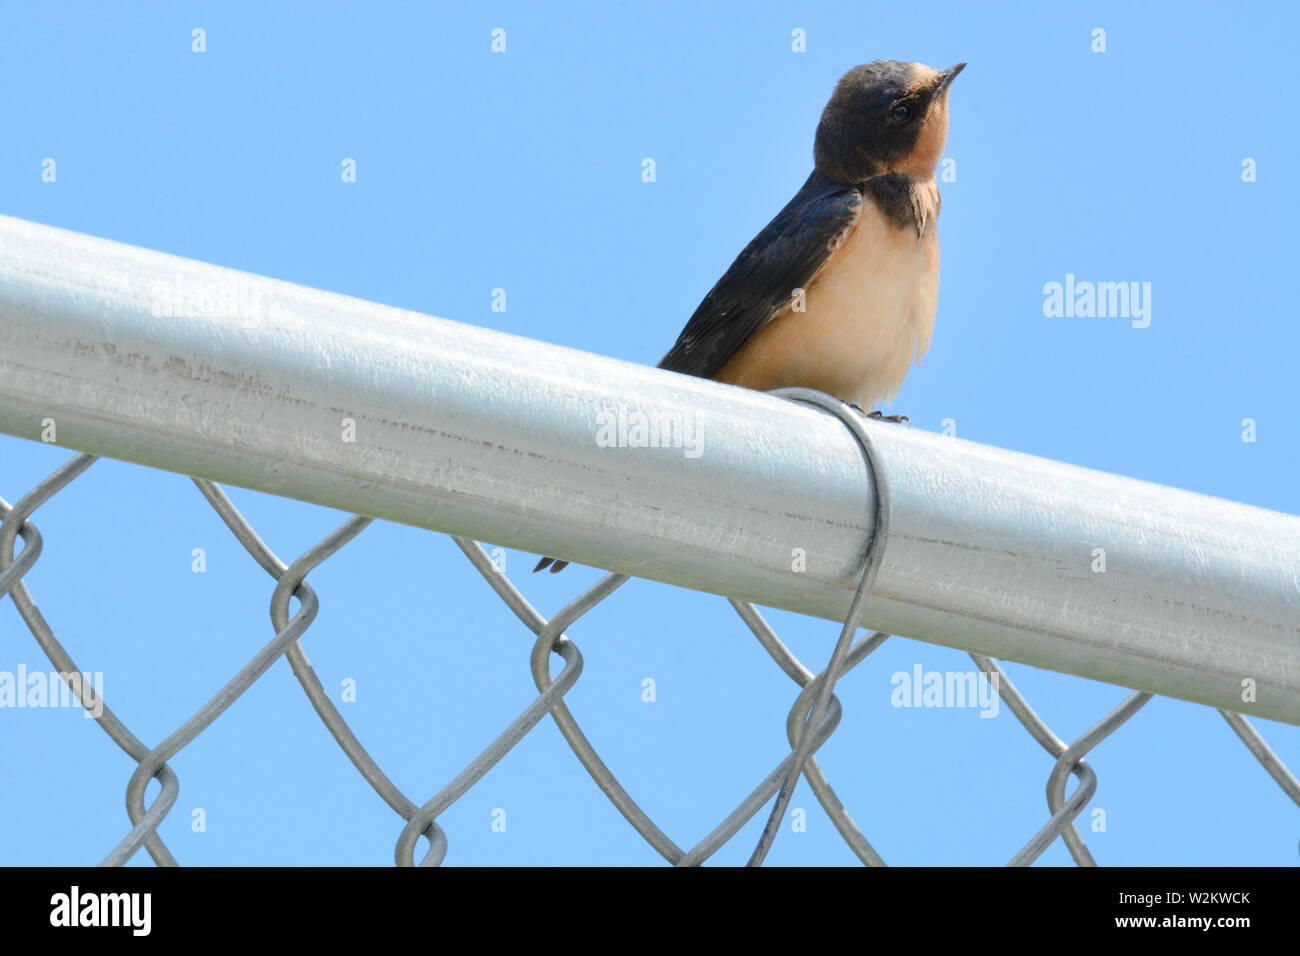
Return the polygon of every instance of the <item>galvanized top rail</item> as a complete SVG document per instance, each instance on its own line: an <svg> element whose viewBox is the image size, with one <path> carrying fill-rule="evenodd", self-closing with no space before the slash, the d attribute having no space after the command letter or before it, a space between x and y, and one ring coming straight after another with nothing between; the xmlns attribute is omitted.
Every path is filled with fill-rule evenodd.
<svg viewBox="0 0 1300 956"><path fill-rule="evenodd" d="M0 431L72 448L836 620L847 613L873 531L874 493L860 447L840 421L823 411L774 397L0 216ZM1251 714L1300 724L1300 518L906 428L867 422L892 486L890 523L881 566L862 623L872 628Z"/></svg>

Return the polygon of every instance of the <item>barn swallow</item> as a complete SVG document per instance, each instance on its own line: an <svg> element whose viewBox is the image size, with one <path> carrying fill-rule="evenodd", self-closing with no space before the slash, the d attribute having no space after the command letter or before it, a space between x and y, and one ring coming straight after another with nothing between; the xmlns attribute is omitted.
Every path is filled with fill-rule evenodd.
<svg viewBox="0 0 1300 956"><path fill-rule="evenodd" d="M814 141L814 170L794 197L739 255L700 304L657 367L758 390L800 385L825 392L860 410L894 397L910 368L929 348L936 308L939 277L939 251L936 229L941 200L934 175L947 138L949 84L966 66L965 61L940 72L919 63L879 60L850 69L839 81L822 114ZM544 557L534 570L560 571L568 563Z"/></svg>

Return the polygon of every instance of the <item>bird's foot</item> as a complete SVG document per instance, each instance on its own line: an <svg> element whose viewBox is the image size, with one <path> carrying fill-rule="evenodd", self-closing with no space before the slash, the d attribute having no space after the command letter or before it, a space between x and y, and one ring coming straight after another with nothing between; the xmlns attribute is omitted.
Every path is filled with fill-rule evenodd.
<svg viewBox="0 0 1300 956"><path fill-rule="evenodd" d="M568 566L569 561L561 561L548 557L543 557L532 571L536 573L545 569L549 566L551 574L558 573Z"/></svg>
<svg viewBox="0 0 1300 956"><path fill-rule="evenodd" d="M910 429L910 418L904 415L895 415L885 416L881 410L876 410L864 416L872 419L889 422L897 424L906 424ZM856 409L861 413L861 408ZM857 406L852 407L857 408Z"/></svg>

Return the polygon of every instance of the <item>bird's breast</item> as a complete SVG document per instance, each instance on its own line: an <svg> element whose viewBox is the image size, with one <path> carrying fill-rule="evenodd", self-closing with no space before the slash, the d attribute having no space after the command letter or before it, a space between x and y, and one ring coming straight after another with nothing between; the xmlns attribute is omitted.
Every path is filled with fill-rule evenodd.
<svg viewBox="0 0 1300 956"><path fill-rule="evenodd" d="M914 359L919 362L929 346L937 302L940 254L936 235L937 189L920 195L917 220L905 222L886 216L868 196L854 228L809 283L799 312L799 299L757 333L720 371L718 380L761 390L787 386L810 386L868 410L896 395Z"/></svg>

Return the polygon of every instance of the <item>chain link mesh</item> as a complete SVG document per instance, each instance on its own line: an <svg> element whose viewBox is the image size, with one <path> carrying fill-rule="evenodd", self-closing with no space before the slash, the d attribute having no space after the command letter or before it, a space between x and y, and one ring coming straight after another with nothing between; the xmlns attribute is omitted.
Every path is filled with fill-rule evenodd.
<svg viewBox="0 0 1300 956"><path fill-rule="evenodd" d="M890 637L873 631L850 645L835 672L813 673L791 652L752 604L728 600L774 663L802 689L785 723L792 751L735 809L695 846L683 850L644 812L602 760L563 701L582 675L582 654L564 632L628 580L626 575L609 573L547 620L537 612L478 542L453 535L453 540L508 608L535 637L529 660L538 695L467 767L434 796L419 805L403 793L375 762L339 712L308 662L299 642L316 616L320 604L306 579L311 571L358 536L373 519L354 515L288 565L272 552L216 483L193 477L196 487L249 554L275 581L269 604L276 634L215 696L157 745L151 747L134 735L86 681L48 624L23 580L40 557L44 541L30 516L95 463L95 455L77 454L12 506L0 497L0 598L7 595L50 662L67 680L72 692L88 711L100 707L96 723L137 765L125 788L131 828L102 863L121 866L143 846L159 866L177 862L156 831L176 802L180 782L168 763L254 684L280 656L285 656L318 716L367 783L405 822L393 851L398 865L414 865L420 836L429 840L420 865L437 865L446 855L449 839L437 819L549 714L582 766L640 836L670 863L677 865L700 865L731 839L778 791L799 764L795 753L820 688L854 669ZM1074 822L1097 790L1097 775L1084 757L1150 701L1153 695L1136 691L1070 744L1059 738L1036 714L996 660L971 653L977 667L996 682L998 693L1027 733L1056 760L1047 782L1048 818L1029 842L1010 857L1010 865L1029 865L1060 837L1079 866L1096 864ZM867 866L885 862L850 816L816 760L815 753L837 728L843 710L833 692L808 738L802 773L848 847ZM1300 805L1300 784L1249 722L1238 713L1219 712L1287 796ZM144 802L149 780L158 779L162 789L151 805ZM550 654L564 662L558 677L550 675ZM1067 778L1073 774L1078 784L1067 799ZM299 609L290 617L290 597L299 599ZM16 540L21 536L25 545L15 558Z"/></svg>

